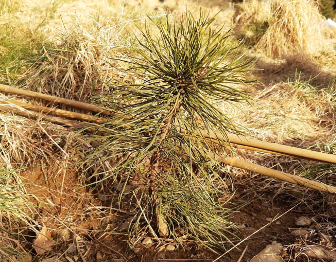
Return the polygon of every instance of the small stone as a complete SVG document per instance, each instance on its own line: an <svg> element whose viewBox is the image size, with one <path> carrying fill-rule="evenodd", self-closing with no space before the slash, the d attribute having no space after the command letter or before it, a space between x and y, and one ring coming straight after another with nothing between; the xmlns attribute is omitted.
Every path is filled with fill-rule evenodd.
<svg viewBox="0 0 336 262"><path fill-rule="evenodd" d="M153 243L152 239L150 237L146 237L145 239L144 237L144 241L143 239L142 244L147 245L149 245Z"/></svg>
<svg viewBox="0 0 336 262"><path fill-rule="evenodd" d="M309 234L309 231L305 229L298 229L293 231L292 230L291 235L299 237L306 236Z"/></svg>
<svg viewBox="0 0 336 262"><path fill-rule="evenodd" d="M242 229L246 228L246 225L245 224L239 224L236 226L240 229Z"/></svg>
<svg viewBox="0 0 336 262"><path fill-rule="evenodd" d="M170 244L166 246L166 250L169 251L174 251L175 249L175 245L172 245Z"/></svg>
<svg viewBox="0 0 336 262"><path fill-rule="evenodd" d="M320 261L325 261L336 260L336 251L332 251L322 246L312 245L308 246L307 246L305 251L304 252L308 257L317 259Z"/></svg>
<svg viewBox="0 0 336 262"><path fill-rule="evenodd" d="M65 242L69 241L71 237L71 231L68 229L62 229L59 233L61 240Z"/></svg>
<svg viewBox="0 0 336 262"><path fill-rule="evenodd" d="M273 218L266 218L266 221L271 222L273 221Z"/></svg>
<svg viewBox="0 0 336 262"><path fill-rule="evenodd" d="M311 225L312 221L311 218L306 217L302 216L298 218L295 223L298 226L307 226Z"/></svg>
<svg viewBox="0 0 336 262"><path fill-rule="evenodd" d="M283 252L283 247L281 244L274 241L273 241L271 245L269 245L263 250L258 254L251 259L250 262L283 262L283 260L281 256L282 250Z"/></svg>
<svg viewBox="0 0 336 262"><path fill-rule="evenodd" d="M102 260L103 259L103 255L99 250L96 255L96 259L98 260Z"/></svg>
<svg viewBox="0 0 336 262"><path fill-rule="evenodd" d="M274 224L279 225L282 223L280 221L275 221L277 222Z"/></svg>

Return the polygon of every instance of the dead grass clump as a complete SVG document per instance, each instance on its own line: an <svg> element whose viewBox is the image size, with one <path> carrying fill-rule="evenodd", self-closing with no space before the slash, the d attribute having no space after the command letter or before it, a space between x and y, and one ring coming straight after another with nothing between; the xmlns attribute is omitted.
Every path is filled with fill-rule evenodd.
<svg viewBox="0 0 336 262"><path fill-rule="evenodd" d="M236 5L235 11L233 17L234 22L239 25L247 26L253 24L267 22L269 21L272 15L271 5L270 2L268 2L264 3L257 0L254 0L250 1L246 1L240 4Z"/></svg>
<svg viewBox="0 0 336 262"><path fill-rule="evenodd" d="M27 73L20 78L17 83L23 87L31 90L61 97L78 100L88 101L91 96L104 93L104 83L108 77L110 66L105 59L107 54L104 51L110 46L103 46L99 41L100 39L96 32L88 32L78 24L61 32L57 37L53 37L53 42L46 43L43 49L43 55L32 67Z"/></svg>
<svg viewBox="0 0 336 262"><path fill-rule="evenodd" d="M264 36L259 41L255 48L270 57L277 58L282 58L287 55L298 53L314 54L319 48L323 38L320 27L324 19L320 13L316 1L310 0L304 0L300 1L294 0L276 0L273 6L274 10L274 22L269 24L270 25Z"/></svg>
<svg viewBox="0 0 336 262"><path fill-rule="evenodd" d="M31 120L17 116L0 113L0 133L1 137L0 146L0 163L9 170L25 167L31 165L38 165L43 162L46 165L52 165L54 159L63 157L58 155L64 145L67 143L68 135L71 131L54 124ZM0 105L25 111L25 109L9 103L11 98L3 95L0 98Z"/></svg>
<svg viewBox="0 0 336 262"><path fill-rule="evenodd" d="M233 21L236 26L236 31L238 31L245 40L248 45L255 45L265 33L269 25L269 21L271 21L272 17L271 5L270 2L263 3L257 0L253 0L251 1L247 1L237 5L233 17Z"/></svg>

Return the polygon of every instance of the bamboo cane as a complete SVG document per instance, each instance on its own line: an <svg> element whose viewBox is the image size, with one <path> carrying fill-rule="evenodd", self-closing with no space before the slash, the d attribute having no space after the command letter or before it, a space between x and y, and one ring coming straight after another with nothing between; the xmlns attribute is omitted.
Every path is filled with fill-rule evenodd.
<svg viewBox="0 0 336 262"><path fill-rule="evenodd" d="M230 157L219 157L218 159L219 161L228 165L236 167L255 172L289 182L302 185L307 187L321 191L332 193L336 193L336 187L326 185L319 182L314 181L282 172L251 163L245 161ZM44 114L39 113L26 110L21 110L16 108L0 105L0 110L8 112L12 112L25 117L30 118L38 118L46 120L50 122L63 125L69 127L82 128L89 127L89 123L80 123L74 120L68 120L58 117L49 116ZM213 153L208 153L213 157L215 157Z"/></svg>
<svg viewBox="0 0 336 262"><path fill-rule="evenodd" d="M303 149L272 143L238 136L231 134L227 134L230 143L249 147L249 149L256 150L262 149L268 151L269 153L274 152L294 157L310 159L319 161L324 162L336 164L336 155L329 154ZM221 135L208 134L207 132L202 132L202 136L216 140L221 139L226 140L226 138Z"/></svg>
<svg viewBox="0 0 336 262"><path fill-rule="evenodd" d="M59 117L50 116L35 112L27 110L21 110L17 108L1 105L0 106L0 110L2 110L6 112L11 112L16 114L27 118L40 119L46 120L52 123L54 123L69 127L80 128L88 127L88 123L81 123L77 121L73 120L64 119Z"/></svg>
<svg viewBox="0 0 336 262"><path fill-rule="evenodd" d="M26 96L28 96L45 100L66 105L85 110L103 114L106 115L114 115L109 110L98 106L86 103L68 99L62 98L57 97L27 90L16 88L6 85L4 85L0 84L0 91L13 94L18 94Z"/></svg>
<svg viewBox="0 0 336 262"><path fill-rule="evenodd" d="M220 157L216 159L221 162L231 166L240 168L258 173L271 177L277 178L278 179L296 184L302 185L309 188L325 192L336 193L336 186L331 186L315 181L304 178L286 173L275 170L245 161L236 158L230 157ZM214 157L212 153L210 154Z"/></svg>
<svg viewBox="0 0 336 262"><path fill-rule="evenodd" d="M35 111L45 114L52 114L69 118L73 118L74 119L97 123L104 123L108 121L105 119L100 118L85 114L73 112L68 111L59 109L40 106L22 102L12 99L11 100L5 101L1 101L1 103L12 104L19 106L25 109L29 109Z"/></svg>
<svg viewBox="0 0 336 262"><path fill-rule="evenodd" d="M228 134L228 138L230 142L239 146L244 146L251 150L261 151L270 153L283 155L301 158L311 159L324 162L336 164L336 155L333 155L319 152L282 145L257 140L253 139L241 137L232 134ZM57 103L61 103L78 108L90 111L102 113L108 115L114 115L106 109L90 104L72 100L57 97L20 89L5 85L0 85L0 90L9 93L20 94L43 99ZM206 132L202 132L202 136L213 139L217 140L217 138L225 140L227 139L223 137L224 136L211 134L209 136Z"/></svg>

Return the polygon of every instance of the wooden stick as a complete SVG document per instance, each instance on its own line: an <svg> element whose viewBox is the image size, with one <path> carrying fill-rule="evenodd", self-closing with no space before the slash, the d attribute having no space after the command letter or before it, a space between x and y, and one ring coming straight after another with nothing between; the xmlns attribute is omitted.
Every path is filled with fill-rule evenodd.
<svg viewBox="0 0 336 262"><path fill-rule="evenodd" d="M74 119L97 123L104 123L108 120L85 114L73 112L70 111L53 108L45 107L22 102L12 99L10 100L4 101L0 101L0 103L13 104L21 107L25 109L29 109L35 111L46 114L52 114L69 118L73 118Z"/></svg>
<svg viewBox="0 0 336 262"><path fill-rule="evenodd" d="M248 147L252 150L262 151L266 151L269 153L283 154L283 155L301 158L311 159L324 162L336 164L336 155L333 155L319 152L282 145L257 140L253 139L241 137L232 134L228 134L228 136L230 143ZM90 104L72 100L57 97L20 89L5 85L0 85L0 91L17 94L25 95L50 101L67 105L86 110L104 114L109 115L114 115L106 109ZM209 136L206 132L202 132L202 136L217 140L216 138L226 140L223 136L211 134Z"/></svg>
<svg viewBox="0 0 336 262"><path fill-rule="evenodd" d="M294 157L310 159L319 161L324 162L336 164L336 155L329 154L303 149L272 143L238 136L232 134L228 134L228 138L231 143L235 144L249 147L251 149L256 150L260 149L268 151L269 153L276 152L285 155ZM207 132L202 132L202 136L216 140L220 139L226 140L226 138L219 134L215 135L206 133Z"/></svg>
<svg viewBox="0 0 336 262"><path fill-rule="evenodd" d="M258 173L271 177L273 177L278 179L296 184L302 185L309 188L321 191L336 194L336 186L331 186L315 181L304 178L275 170L268 168L239 159L231 157L220 157L216 159L221 162L231 166L240 168ZM214 154L210 153L212 157L215 157Z"/></svg>
<svg viewBox="0 0 336 262"><path fill-rule="evenodd" d="M88 127L88 123L81 123L77 121L73 120L69 120L58 117L54 117L27 110L21 110L12 106L8 106L0 105L0 110L2 110L6 112L11 112L24 117L38 119L43 119L48 121L54 123L69 127L80 128Z"/></svg>
<svg viewBox="0 0 336 262"><path fill-rule="evenodd" d="M13 94L18 94L26 96L28 96L45 100L66 105L85 110L103 114L106 115L114 115L112 112L107 109L94 105L86 103L68 99L62 98L57 97L40 93L22 89L16 88L6 85L4 85L0 84L0 91Z"/></svg>
<svg viewBox="0 0 336 262"><path fill-rule="evenodd" d="M262 174L279 179L285 181L305 186L309 188L315 189L321 191L332 193L336 193L336 187L326 185L322 183L314 181L286 173L278 171L268 168L235 158L229 157L221 157L216 158L221 162L231 166L237 167ZM25 117L30 118L38 118L46 120L50 122L70 127L81 128L87 127L90 125L87 123L80 123L76 121L63 119L64 118L50 116L26 110L21 110L17 108L1 105L0 106L0 110L8 112L12 112ZM208 153L213 157L216 156L212 153Z"/></svg>

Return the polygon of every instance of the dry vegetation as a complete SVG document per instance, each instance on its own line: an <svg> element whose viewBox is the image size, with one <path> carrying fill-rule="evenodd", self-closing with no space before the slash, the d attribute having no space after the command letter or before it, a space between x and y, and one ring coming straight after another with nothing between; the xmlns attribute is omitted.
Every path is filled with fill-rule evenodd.
<svg viewBox="0 0 336 262"><path fill-rule="evenodd" d="M252 100L236 105L220 101L215 104L251 137L312 150L336 154L335 110L336 106L336 31L325 24L314 0L288 0L263 2L252 0L235 6L234 11L225 3L169 0L163 3L154 0L124 1L63 0L43 1L0 0L0 83L66 98L95 103L102 102L96 98L114 91L108 82L117 80L132 84L142 83L143 79L122 70L126 65L118 60L135 56L138 45L135 38L149 17L158 22L168 12L171 17L176 18L187 9L197 15L200 5L212 15L224 8L216 17L215 25L224 25L224 32L234 26L235 41L245 40L245 54L256 60L255 71L250 72L250 78L258 77L259 82L247 87L241 84L240 89L250 92ZM46 258L53 258L57 261L150 261L164 255L169 258L216 258L222 251L211 252L197 241L182 227L177 226L175 235L169 239L151 234L151 224L145 215L135 216L140 202L131 192L143 182L135 179L126 183L98 182L105 179L114 163L108 162L103 154L97 156L97 162L89 164L81 162L100 142L100 138L41 120L26 119L9 113L0 113L0 120L0 224L0 256L3 261L41 261ZM294 224L290 218L283 220L283 227L274 229L288 247L283 257L287 261L295 260L305 249L306 245L313 243L335 248L335 200L330 196L270 179L266 179L249 172L226 166L224 179L227 184L226 193L217 198L232 210L243 209L242 213L226 219L231 223L257 229L266 223L264 219L286 211L298 203L295 210L300 214L316 217L316 234L294 239L283 231ZM245 150L235 152L240 157L262 165L335 185L335 166ZM54 241L44 250L34 249L34 242L42 233L48 231L46 241ZM253 248L246 255L250 258L267 245L261 241L257 243L249 243ZM13 95L0 95L0 104L8 106ZM241 251L236 250L225 261L237 261ZM118 201L120 192L126 195L122 206ZM27 100L38 105L50 105L46 102ZM234 244L239 242L231 233L236 232L228 230ZM167 246L174 246L174 256L169 253ZM242 238L252 232L236 233ZM84 112L68 107L59 108ZM18 96L24 102L29 98ZM256 217L254 208L261 213ZM268 204L258 206L259 201ZM331 236L324 239L321 234ZM233 243L225 243L227 248Z"/></svg>

